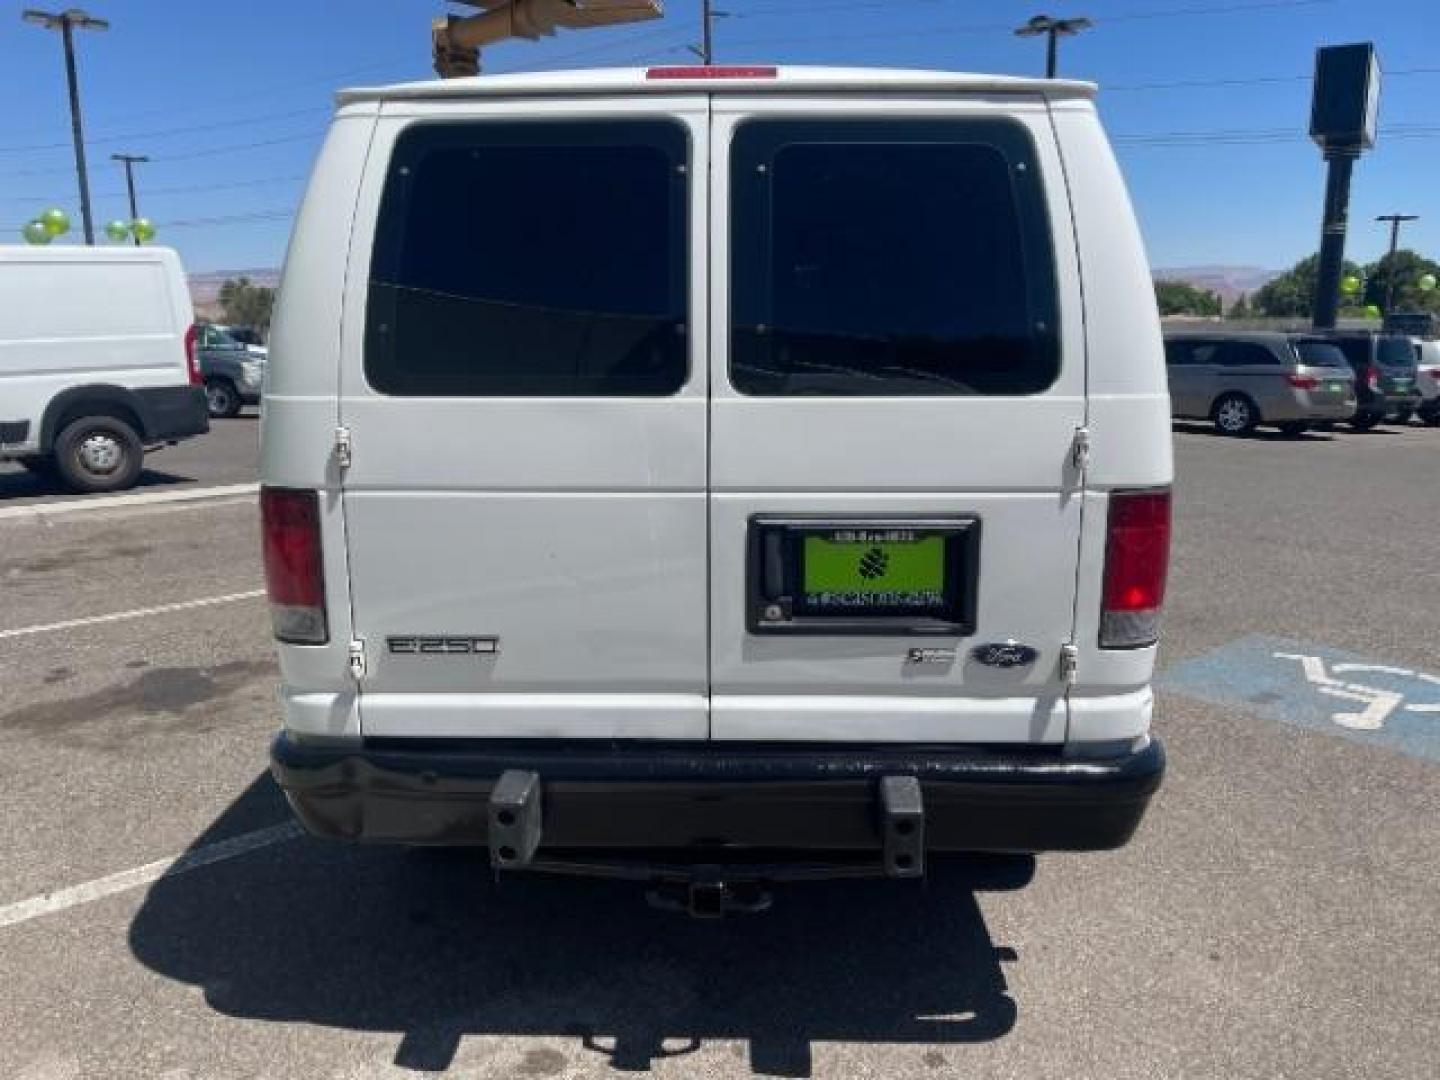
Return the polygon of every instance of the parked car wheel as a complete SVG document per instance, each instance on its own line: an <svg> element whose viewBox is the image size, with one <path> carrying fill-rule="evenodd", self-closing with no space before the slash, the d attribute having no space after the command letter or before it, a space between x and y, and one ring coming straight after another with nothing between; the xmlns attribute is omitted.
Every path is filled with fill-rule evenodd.
<svg viewBox="0 0 1440 1080"><path fill-rule="evenodd" d="M130 425L114 417L94 416L74 420L64 427L55 441L55 463L60 475L67 486L78 492L104 492L122 490L134 485L143 465L143 447L138 435Z"/></svg>
<svg viewBox="0 0 1440 1080"><path fill-rule="evenodd" d="M1420 418L1424 424L1431 426L1440 426L1440 406L1434 409L1421 410L1419 414Z"/></svg>
<svg viewBox="0 0 1440 1080"><path fill-rule="evenodd" d="M207 379L205 386L208 414L213 418L231 418L238 414L242 406L241 398L234 386L227 379Z"/></svg>
<svg viewBox="0 0 1440 1080"><path fill-rule="evenodd" d="M1253 431L1259 420L1258 411L1253 403L1245 395L1231 393L1223 396L1216 402L1213 413L1213 417L1216 428L1223 434L1233 436L1245 435Z"/></svg>
<svg viewBox="0 0 1440 1080"><path fill-rule="evenodd" d="M1287 436L1292 437L1297 437L1309 430L1311 424L1301 421L1282 422L1278 426L1281 432Z"/></svg>
<svg viewBox="0 0 1440 1080"><path fill-rule="evenodd" d="M1414 408L1402 408L1392 414L1393 422L1402 425L1409 424L1415 413Z"/></svg>
<svg viewBox="0 0 1440 1080"><path fill-rule="evenodd" d="M1360 431L1367 431L1376 427L1382 418L1379 414L1373 413L1357 413L1349 422L1351 427L1355 430Z"/></svg>

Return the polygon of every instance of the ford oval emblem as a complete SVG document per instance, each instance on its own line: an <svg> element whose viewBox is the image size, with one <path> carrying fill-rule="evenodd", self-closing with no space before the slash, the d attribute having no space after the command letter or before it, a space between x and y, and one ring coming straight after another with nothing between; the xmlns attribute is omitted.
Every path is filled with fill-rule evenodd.
<svg viewBox="0 0 1440 1080"><path fill-rule="evenodd" d="M1012 669L1031 666L1040 655L1035 648L1016 642L1010 642L981 644L972 649L970 656L979 663L987 666L1004 669Z"/></svg>

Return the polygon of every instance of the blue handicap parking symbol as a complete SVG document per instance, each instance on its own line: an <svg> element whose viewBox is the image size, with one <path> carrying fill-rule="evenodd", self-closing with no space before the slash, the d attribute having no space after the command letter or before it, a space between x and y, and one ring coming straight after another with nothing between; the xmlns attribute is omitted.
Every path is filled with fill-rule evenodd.
<svg viewBox="0 0 1440 1080"><path fill-rule="evenodd" d="M1370 659L1325 646L1265 636L1249 636L1163 670L1157 679L1159 688L1204 701L1235 707L1289 724L1384 746L1406 754L1440 762L1440 673L1422 671Z"/></svg>

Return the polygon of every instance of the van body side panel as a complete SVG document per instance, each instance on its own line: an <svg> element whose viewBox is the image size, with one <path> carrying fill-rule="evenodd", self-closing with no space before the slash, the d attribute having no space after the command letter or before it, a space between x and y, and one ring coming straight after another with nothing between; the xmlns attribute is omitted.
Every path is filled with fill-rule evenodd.
<svg viewBox="0 0 1440 1080"><path fill-rule="evenodd" d="M1141 236L1121 174L1091 103L1071 100L1054 104L1052 114L1071 189L1085 284L1091 442L1081 565L1094 570L1080 574L1076 608L1077 682L1071 691L1071 742L1142 736L1149 728L1149 688L1158 646L1133 649L1100 649L1098 644L1109 491L1164 486L1174 481L1170 409L1161 332Z"/></svg>
<svg viewBox="0 0 1440 1080"><path fill-rule="evenodd" d="M356 637L365 644L367 666L359 710L366 736L704 739L709 729L707 694L705 290L707 283L705 99L688 98L410 104L388 107L378 126L352 252L339 412L355 448L343 485ZM635 173L660 202L632 207L646 222L664 217L675 254L655 252L677 277L682 321L626 346L637 323L624 314L643 286L647 253L636 250L635 281L606 280L614 251L559 247L567 233L605 231L625 245L625 221L584 221L638 195L584 169L566 171L578 159ZM439 245L417 231L386 237L385 198L428 200L474 161L480 185L491 176L531 177L492 201L445 199L456 239ZM595 355L629 355L603 388L552 393L547 384L584 386ZM652 383L654 358L679 351L684 368L678 388ZM416 641L436 637L468 640L471 653L441 655ZM558 183L565 195L549 202L536 189ZM532 266L531 244L543 244L548 265ZM417 202L411 222L430 212Z"/></svg>
<svg viewBox="0 0 1440 1080"><path fill-rule="evenodd" d="M348 644L352 636L348 561L339 474L334 452L338 413L336 397L346 296L347 262L371 137L375 126L375 106L349 106L333 123L321 150L292 233L271 330L265 406L261 416L261 476L266 485L319 490L329 641L324 645L280 644L281 698L288 729L310 735L351 736L359 734L358 692L348 666Z"/></svg>
<svg viewBox="0 0 1440 1080"><path fill-rule="evenodd" d="M1066 709L1058 661L1071 632L1080 518L1080 474L1072 467L1072 444L1085 415L1083 326L1076 254L1054 138L1040 97L728 96L721 93L714 104L715 265L712 338L712 727L714 739L958 743L1058 743L1066 737ZM850 302L836 297L823 260L839 258L823 236L846 223L813 225L805 194L786 195L787 169L824 189L863 155L873 155L881 184L894 147L894 174L928 187L931 148L940 146L939 166L961 172L961 181L925 196L964 219L964 162L987 163L997 139L1007 156L1000 175L1042 234L1044 270L1024 285L1051 294L1055 322L1029 329L1054 341L1058 368L1044 385L1011 394L888 382L894 372L884 359L868 378L900 389L832 393L827 381L850 379L849 368L814 366L794 392L746 393L736 387L738 334L765 336L793 331L794 348L876 356L867 340L928 357L924 328L902 329L918 307L902 292L891 325L879 325L874 338L839 336L817 346L804 322L831 317ZM975 627L965 634L760 634L748 625L749 533L753 519L789 515L974 518L980 531ZM769 266L753 266L752 215L740 202L757 199L782 233L792 216L795 254L775 254ZM772 275L780 327L753 329L736 292L753 275ZM1007 668L978 663L970 651L981 644L1014 642L1035 650L1030 663ZM1005 380L1001 341L979 345L956 330L988 378ZM955 237L954 258L973 266L999 254L968 247L963 228ZM974 297L949 294L963 321L984 318ZM775 182L774 195L745 193ZM783 364L789 344L769 354ZM934 296L930 310L943 310L947 300ZM855 273L873 273L861 257ZM859 235L850 251L872 242Z"/></svg>
<svg viewBox="0 0 1440 1080"><path fill-rule="evenodd" d="M45 422L47 409L58 396L77 387L108 388L108 399L133 401L132 393L181 389L189 383L183 340L192 318L188 289L177 254L168 248L115 250L0 248L0 419L0 423L28 422L23 439L6 441L0 451L9 456L45 451L55 432ZM148 414L144 403L133 404L143 426Z"/></svg>

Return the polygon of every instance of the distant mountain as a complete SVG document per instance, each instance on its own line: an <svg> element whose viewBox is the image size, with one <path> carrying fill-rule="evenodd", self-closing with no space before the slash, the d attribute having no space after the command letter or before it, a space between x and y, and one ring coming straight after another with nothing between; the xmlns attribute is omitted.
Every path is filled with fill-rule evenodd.
<svg viewBox="0 0 1440 1080"><path fill-rule="evenodd" d="M224 282L229 279L248 278L252 284L273 287L279 284L280 270L273 268L251 268L235 270L193 273L188 276L192 302L198 316L205 318L218 319L223 314L218 305L218 293Z"/></svg>
<svg viewBox="0 0 1440 1080"><path fill-rule="evenodd" d="M1284 272L1251 266L1207 265L1198 266L1154 268L1151 276L1156 280L1179 281L1216 292L1228 303L1233 303L1241 294L1250 294Z"/></svg>

